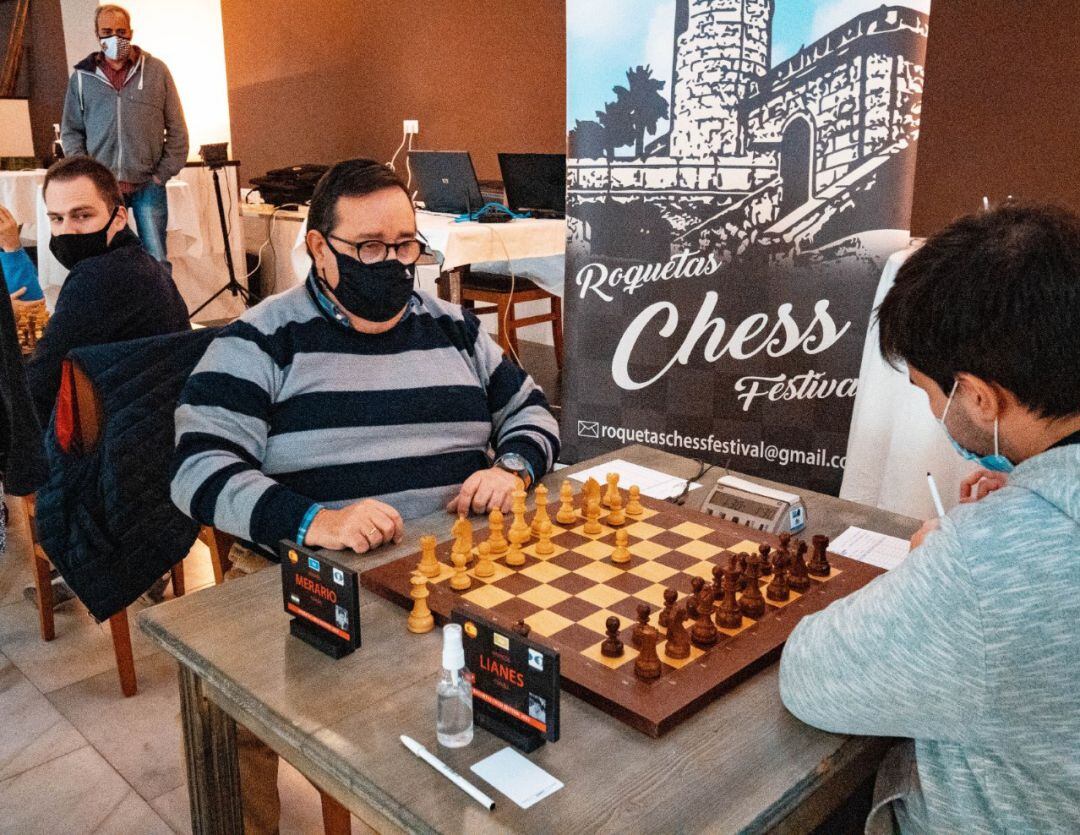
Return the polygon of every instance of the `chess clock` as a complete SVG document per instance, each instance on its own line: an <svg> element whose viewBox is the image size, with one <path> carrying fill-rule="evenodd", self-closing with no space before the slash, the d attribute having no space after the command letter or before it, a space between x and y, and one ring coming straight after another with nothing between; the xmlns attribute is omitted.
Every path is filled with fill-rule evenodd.
<svg viewBox="0 0 1080 835"><path fill-rule="evenodd" d="M743 525L755 530L777 534L784 532L796 533L806 527L806 510L801 498L795 494L773 489L733 476L722 476L701 507L703 512Z"/></svg>

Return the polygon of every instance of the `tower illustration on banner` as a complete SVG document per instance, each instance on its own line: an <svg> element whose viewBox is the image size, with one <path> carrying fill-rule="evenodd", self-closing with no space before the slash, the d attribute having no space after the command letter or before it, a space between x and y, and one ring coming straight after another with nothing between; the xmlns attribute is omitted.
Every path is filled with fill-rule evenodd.
<svg viewBox="0 0 1080 835"><path fill-rule="evenodd" d="M761 247L775 263L823 263L855 257L879 260L895 248L896 231L909 229L911 176L919 119L928 15L903 6L885 6L860 14L779 63L772 62L774 0L676 0L670 103L659 115L669 119L670 130L645 144L634 133L634 108L629 117L612 104L593 121L577 121L569 136L568 200L571 218L570 246L580 255L620 255L659 260L681 252L712 252L725 261ZM627 252L627 224L637 233L638 251ZM633 156L617 157L614 149L631 145ZM889 244L872 233L893 230ZM616 87L621 102L631 91Z"/></svg>

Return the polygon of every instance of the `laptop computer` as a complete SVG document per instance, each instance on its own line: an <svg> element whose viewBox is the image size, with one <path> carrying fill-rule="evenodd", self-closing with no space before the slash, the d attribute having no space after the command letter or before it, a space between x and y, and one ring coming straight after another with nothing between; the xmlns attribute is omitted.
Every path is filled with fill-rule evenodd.
<svg viewBox="0 0 1080 835"><path fill-rule="evenodd" d="M566 180L566 156L561 154L521 153L500 153L498 157L503 178L507 203L511 210L517 212L531 212L534 217L561 218L565 216Z"/></svg>
<svg viewBox="0 0 1080 835"><path fill-rule="evenodd" d="M419 198L429 211L459 214L475 211L484 204L470 154L466 151L409 151L409 158L411 169L416 181Z"/></svg>

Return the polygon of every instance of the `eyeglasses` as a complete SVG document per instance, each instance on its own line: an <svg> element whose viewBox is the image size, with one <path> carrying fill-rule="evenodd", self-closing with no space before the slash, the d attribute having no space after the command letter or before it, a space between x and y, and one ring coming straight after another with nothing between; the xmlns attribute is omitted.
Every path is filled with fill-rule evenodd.
<svg viewBox="0 0 1080 835"><path fill-rule="evenodd" d="M350 241L329 233L327 237L355 249L359 262L366 264L373 264L387 260L391 255L405 265L413 265L427 249L427 242L421 238L413 238L393 244L388 244L379 240Z"/></svg>

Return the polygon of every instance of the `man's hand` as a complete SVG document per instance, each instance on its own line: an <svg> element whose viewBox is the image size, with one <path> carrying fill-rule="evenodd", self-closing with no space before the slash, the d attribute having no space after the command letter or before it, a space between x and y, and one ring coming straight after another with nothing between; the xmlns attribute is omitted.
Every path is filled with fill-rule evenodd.
<svg viewBox="0 0 1080 835"><path fill-rule="evenodd" d="M318 512L312 521L305 536L305 545L336 550L351 550L361 555L383 544L400 542L404 532L404 525L400 514L390 505L371 499L366 499L341 509L324 508Z"/></svg>
<svg viewBox="0 0 1080 835"><path fill-rule="evenodd" d="M1007 485L1007 474L980 468L974 471L962 480L960 487L960 503L974 503L984 498L991 493Z"/></svg>
<svg viewBox="0 0 1080 835"><path fill-rule="evenodd" d="M488 469L478 471L473 474L463 483L457 496L449 502L446 509L452 514L486 513L496 508L505 513L510 511L512 502L512 494L521 480L515 475L498 467L493 467Z"/></svg>
<svg viewBox="0 0 1080 835"><path fill-rule="evenodd" d="M936 518L926 521L921 528L910 538L910 551L920 547L926 537L932 532L936 530L940 527L940 520Z"/></svg>
<svg viewBox="0 0 1080 835"><path fill-rule="evenodd" d="M13 252L21 248L19 226L9 211L0 205L0 249L9 252Z"/></svg>

